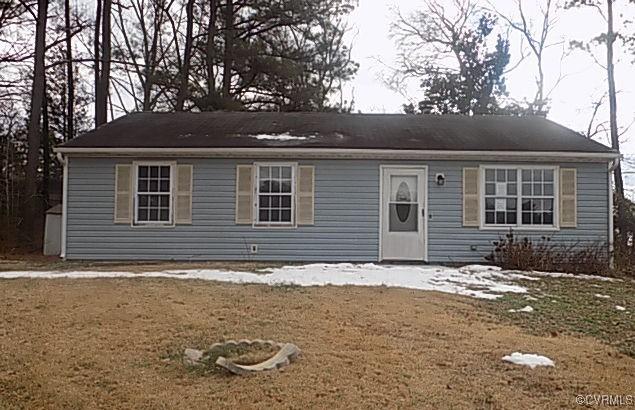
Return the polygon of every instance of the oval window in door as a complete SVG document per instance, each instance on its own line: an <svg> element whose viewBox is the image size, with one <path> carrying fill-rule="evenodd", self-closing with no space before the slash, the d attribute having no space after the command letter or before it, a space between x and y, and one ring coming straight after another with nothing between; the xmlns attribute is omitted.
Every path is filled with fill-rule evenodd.
<svg viewBox="0 0 635 410"><path fill-rule="evenodd" d="M396 200L400 202L411 202L411 195L410 190L406 181L402 181L399 186L397 192L396 196ZM397 204L396 209L397 215L400 222L405 223L407 220L411 210L411 204Z"/></svg>

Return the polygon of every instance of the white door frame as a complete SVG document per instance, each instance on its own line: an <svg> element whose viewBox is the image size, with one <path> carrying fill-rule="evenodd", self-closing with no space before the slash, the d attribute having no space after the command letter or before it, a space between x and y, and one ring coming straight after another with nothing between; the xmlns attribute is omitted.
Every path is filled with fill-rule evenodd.
<svg viewBox="0 0 635 410"><path fill-rule="evenodd" d="M423 196L424 200L423 208L424 212L423 223L423 235L424 245L423 262L428 262L428 177L428 165L399 164L380 164L379 169L379 235L379 249L378 260L380 263L383 259L383 245L382 247L384 208L384 189L383 185L384 175L384 169L416 169L424 171L423 186Z"/></svg>

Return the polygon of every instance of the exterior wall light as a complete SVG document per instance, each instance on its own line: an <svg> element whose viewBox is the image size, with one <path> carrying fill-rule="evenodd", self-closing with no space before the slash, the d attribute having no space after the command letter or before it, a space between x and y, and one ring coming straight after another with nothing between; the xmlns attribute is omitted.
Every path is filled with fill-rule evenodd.
<svg viewBox="0 0 635 410"><path fill-rule="evenodd" d="M445 184L445 175L442 173L437 173L436 176L436 181L437 185L442 186Z"/></svg>

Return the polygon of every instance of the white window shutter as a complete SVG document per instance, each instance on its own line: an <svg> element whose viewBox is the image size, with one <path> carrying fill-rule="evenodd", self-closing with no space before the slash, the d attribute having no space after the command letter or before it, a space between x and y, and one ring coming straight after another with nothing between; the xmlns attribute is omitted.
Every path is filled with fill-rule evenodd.
<svg viewBox="0 0 635 410"><path fill-rule="evenodd" d="M115 193L114 216L114 223L121 224L130 224L132 220L132 210L133 206L132 195L132 165L128 164L117 164L115 167Z"/></svg>
<svg viewBox="0 0 635 410"><path fill-rule="evenodd" d="M175 211L175 224L192 224L192 191L193 169L193 165L179 164L176 168Z"/></svg>
<svg viewBox="0 0 635 410"><path fill-rule="evenodd" d="M299 166L298 169L296 196L296 220L298 225L314 225L314 178L315 166Z"/></svg>
<svg viewBox="0 0 635 410"><path fill-rule="evenodd" d="M236 188L235 224L252 224L253 206L253 165L237 165Z"/></svg>
<svg viewBox="0 0 635 410"><path fill-rule="evenodd" d="M560 200L559 204L560 222L560 227L564 227L573 228L577 226L577 170L574 168L560 168Z"/></svg>
<svg viewBox="0 0 635 410"><path fill-rule="evenodd" d="M480 222L479 174L479 168L463 168L463 226L474 226L479 227Z"/></svg>

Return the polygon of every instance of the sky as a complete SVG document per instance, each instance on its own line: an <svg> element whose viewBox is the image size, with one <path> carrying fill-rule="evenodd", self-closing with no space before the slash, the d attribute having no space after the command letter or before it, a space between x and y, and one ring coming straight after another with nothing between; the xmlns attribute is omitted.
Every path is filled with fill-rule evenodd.
<svg viewBox="0 0 635 410"><path fill-rule="evenodd" d="M551 94L551 107L548 118L578 131L586 130L592 111L592 105L606 90L605 71L595 63L587 53L580 51L570 51L569 40L589 40L605 29L605 23L595 9L585 8L561 10L552 35L554 42L564 42L568 56L561 61L562 46L552 47L545 61L545 68L547 89L552 88L560 73L565 76ZM361 65L356 77L350 84L344 96L347 100L354 96L356 110L367 113L402 113L402 104L408 102L406 97L390 89L382 79L395 64L398 46L390 35L390 26L395 17L394 11L396 7L404 14L408 14L422 5L421 0L360 0L359 5L350 17L352 29L349 35L352 45L353 59ZM616 76L619 93L618 106L618 122L626 126L635 120L635 83L632 79L635 69L633 63L634 55L618 48L617 53ZM531 98L535 92L535 60L527 57L520 66L506 75L508 92L516 99ZM632 130L623 135L622 152L626 154L635 154L635 125ZM515 11L512 0L491 0L490 4L505 15L513 15ZM510 40L511 66L519 60L520 37L515 33L511 33ZM625 0L617 0L616 29L624 28L628 15L634 7L619 9L619 4ZM412 80L407 89L407 96L416 102L421 95L417 81ZM545 0L522 0L524 8L534 17L535 5ZM608 119L608 103L598 115ZM598 48L598 59L606 59L602 48ZM601 142L608 143L605 136L596 138ZM452 2L441 0L450 6Z"/></svg>

